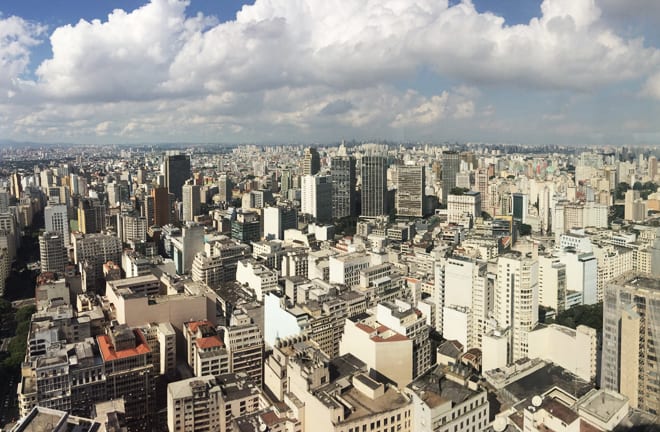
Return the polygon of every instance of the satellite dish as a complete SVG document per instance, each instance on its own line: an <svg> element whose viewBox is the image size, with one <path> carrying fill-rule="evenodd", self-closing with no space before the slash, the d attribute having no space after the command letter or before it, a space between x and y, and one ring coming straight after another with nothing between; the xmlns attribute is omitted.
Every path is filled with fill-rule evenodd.
<svg viewBox="0 0 660 432"><path fill-rule="evenodd" d="M260 432L264 432L268 429L267 428L266 424L262 424L264 423L260 424L259 429Z"/></svg>
<svg viewBox="0 0 660 432"><path fill-rule="evenodd" d="M493 429L497 432L503 432L507 427L507 422L505 418L503 417L497 417L494 422L493 425Z"/></svg>
<svg viewBox="0 0 660 432"><path fill-rule="evenodd" d="M540 407L542 403L542 399L539 395L535 395L532 399L532 405L535 407Z"/></svg>

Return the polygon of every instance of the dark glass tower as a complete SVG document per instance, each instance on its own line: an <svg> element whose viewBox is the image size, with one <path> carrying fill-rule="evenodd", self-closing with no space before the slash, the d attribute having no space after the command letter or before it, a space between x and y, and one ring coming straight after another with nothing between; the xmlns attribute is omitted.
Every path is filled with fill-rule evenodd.
<svg viewBox="0 0 660 432"><path fill-rule="evenodd" d="M177 154L179 155L166 155L165 160L165 175L167 190L174 195L178 201L182 201L182 188L185 183L185 181L191 178L191 164L189 155Z"/></svg>
<svg viewBox="0 0 660 432"><path fill-rule="evenodd" d="M356 215L356 163L355 158L348 156L336 156L331 159L332 197L332 217L336 219Z"/></svg>
<svg viewBox="0 0 660 432"><path fill-rule="evenodd" d="M361 160L361 179L362 183L361 196L362 209L361 210L361 216L368 217L375 217L387 214L387 201L386 197L387 191L387 157L376 155L364 155Z"/></svg>

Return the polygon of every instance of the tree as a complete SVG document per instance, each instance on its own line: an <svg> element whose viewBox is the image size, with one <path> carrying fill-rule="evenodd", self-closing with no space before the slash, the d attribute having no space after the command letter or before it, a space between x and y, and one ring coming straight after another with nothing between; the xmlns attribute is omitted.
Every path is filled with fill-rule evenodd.
<svg viewBox="0 0 660 432"><path fill-rule="evenodd" d="M602 331L603 319L603 306L601 302L593 305L581 305L575 306L558 314L555 319L555 323L572 328L575 328L579 325L585 325L595 329L600 332Z"/></svg>
<svg viewBox="0 0 660 432"><path fill-rule="evenodd" d="M462 195L465 193L469 191L469 189L460 187L455 187L450 190L450 194L453 195Z"/></svg>

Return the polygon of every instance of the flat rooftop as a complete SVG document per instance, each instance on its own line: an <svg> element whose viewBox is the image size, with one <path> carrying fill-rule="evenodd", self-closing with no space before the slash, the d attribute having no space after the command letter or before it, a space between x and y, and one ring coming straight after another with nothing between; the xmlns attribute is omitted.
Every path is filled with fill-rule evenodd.
<svg viewBox="0 0 660 432"><path fill-rule="evenodd" d="M471 398L479 394L480 392L472 390L467 387L446 378L442 370L441 366L436 366L410 383L407 387L412 390L431 408L438 406L447 402L451 402L452 406L462 403Z"/></svg>
<svg viewBox="0 0 660 432"><path fill-rule="evenodd" d="M605 423L609 422L610 420L628 401L627 397L615 392L609 390L602 389L598 390L594 390L588 394L583 401L578 404L578 410L588 413Z"/></svg>

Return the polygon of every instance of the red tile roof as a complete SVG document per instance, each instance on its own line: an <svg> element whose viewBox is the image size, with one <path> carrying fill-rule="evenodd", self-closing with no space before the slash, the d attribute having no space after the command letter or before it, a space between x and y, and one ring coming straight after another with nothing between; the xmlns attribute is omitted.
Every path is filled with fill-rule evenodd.
<svg viewBox="0 0 660 432"><path fill-rule="evenodd" d="M206 349L216 347L223 347L224 345L218 336L211 336L204 338L197 338L195 341L199 349Z"/></svg>
<svg viewBox="0 0 660 432"><path fill-rule="evenodd" d="M192 332L196 332L200 326L204 326L204 325L208 326L212 326L211 322L207 320L202 320L198 321L192 321L185 324Z"/></svg>
<svg viewBox="0 0 660 432"><path fill-rule="evenodd" d="M127 349L116 352L109 336L105 335L97 336L97 341L103 360L106 362L137 356L150 353L151 351L144 336L140 330L135 329L134 332L140 342L135 348Z"/></svg>

